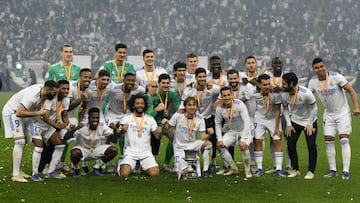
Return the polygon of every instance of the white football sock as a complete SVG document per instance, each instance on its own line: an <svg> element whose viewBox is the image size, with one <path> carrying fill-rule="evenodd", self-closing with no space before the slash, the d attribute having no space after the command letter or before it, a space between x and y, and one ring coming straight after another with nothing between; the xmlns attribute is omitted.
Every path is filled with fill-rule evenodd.
<svg viewBox="0 0 360 203"><path fill-rule="evenodd" d="M263 151L254 151L255 162L257 167L257 169L263 169L262 162L263 164Z"/></svg>
<svg viewBox="0 0 360 203"><path fill-rule="evenodd" d="M283 152L274 152L274 157L276 170L282 170L283 154Z"/></svg>
<svg viewBox="0 0 360 203"><path fill-rule="evenodd" d="M65 147L65 145L55 145L55 149L53 153L49 168L47 172L48 173L54 172L58 163L59 163L63 152Z"/></svg>
<svg viewBox="0 0 360 203"><path fill-rule="evenodd" d="M213 150L212 151L212 146L207 146L204 148L203 155L203 161L204 165L203 166L203 171L208 171L211 159L212 152Z"/></svg>
<svg viewBox="0 0 360 203"><path fill-rule="evenodd" d="M326 154L328 162L330 169L331 170L337 171L336 170L336 153L334 143L334 141L325 141L326 149Z"/></svg>
<svg viewBox="0 0 360 203"><path fill-rule="evenodd" d="M32 157L32 175L37 174L38 174L38 170L40 162L41 156L41 152L42 154L43 148L41 147L36 147L35 145Z"/></svg>
<svg viewBox="0 0 360 203"><path fill-rule="evenodd" d="M21 165L22 157L25 146L26 145L21 144L17 144L15 143L13 150L13 171L12 176L19 176L21 173L20 167Z"/></svg>
<svg viewBox="0 0 360 203"><path fill-rule="evenodd" d="M351 157L351 150L348 138L341 138L340 140L342 152L343 167L343 171L349 172L350 163Z"/></svg>

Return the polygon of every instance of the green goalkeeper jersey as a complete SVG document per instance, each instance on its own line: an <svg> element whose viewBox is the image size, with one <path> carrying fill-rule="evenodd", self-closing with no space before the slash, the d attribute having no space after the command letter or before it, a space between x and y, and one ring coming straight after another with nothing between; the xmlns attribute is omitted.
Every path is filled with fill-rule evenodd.
<svg viewBox="0 0 360 203"><path fill-rule="evenodd" d="M124 62L121 66L118 66L116 65L114 60L109 60L111 61L107 61L103 64L102 65L99 70L105 70L109 72L110 74L111 81L117 84L122 82L124 77L126 73L131 73L136 74L136 72L132 64L125 61Z"/></svg>
<svg viewBox="0 0 360 203"><path fill-rule="evenodd" d="M72 80L76 81L79 79L79 75L81 67L72 63L70 64L72 65L64 67L63 63L61 61L59 62L54 64L50 66L47 73L45 77L45 81L52 80L56 81L63 80Z"/></svg>

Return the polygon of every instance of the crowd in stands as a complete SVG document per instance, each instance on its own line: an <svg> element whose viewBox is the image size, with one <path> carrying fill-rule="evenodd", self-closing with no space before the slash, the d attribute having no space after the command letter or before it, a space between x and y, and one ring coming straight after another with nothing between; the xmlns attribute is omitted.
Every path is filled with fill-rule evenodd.
<svg viewBox="0 0 360 203"><path fill-rule="evenodd" d="M169 69L176 61L185 60L186 55L193 52L200 56L219 55L228 66L243 70L244 58L248 55L255 55L259 58L264 57L263 65L270 65L270 58L277 56L283 57L285 64L285 69L293 69L300 77L310 75L311 59L315 56L322 56L327 62L329 68L347 74L354 74L360 69L360 60L358 48L360 44L360 15L359 8L360 2L355 0L306 0L302 1L290 0L259 1L245 0L200 0L196 1L140 0L79 1L61 0L48 1L44 0L4 0L0 6L0 59L1 67L9 68L7 64L8 57L12 56L13 61L30 60L43 60L53 63L59 61L58 49L65 43L73 44L75 55L92 55L92 67L97 69L105 61L113 58L113 47L115 43L122 42L128 44L128 55L141 55L141 50L148 48L154 49L157 57L156 64Z"/></svg>

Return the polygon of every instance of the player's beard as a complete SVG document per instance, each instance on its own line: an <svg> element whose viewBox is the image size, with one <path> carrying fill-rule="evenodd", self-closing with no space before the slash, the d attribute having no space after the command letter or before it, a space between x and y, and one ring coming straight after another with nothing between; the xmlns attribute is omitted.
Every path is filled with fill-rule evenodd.
<svg viewBox="0 0 360 203"><path fill-rule="evenodd" d="M283 89L284 92L292 92L293 91L293 87L288 86L288 87Z"/></svg>
<svg viewBox="0 0 360 203"><path fill-rule="evenodd" d="M56 96L51 94L52 93L47 93L49 94L46 94L46 98L50 100L51 100Z"/></svg>
<svg viewBox="0 0 360 203"><path fill-rule="evenodd" d="M135 108L135 112L138 114L142 114L144 112L144 108L142 107L137 107L139 108Z"/></svg>
<svg viewBox="0 0 360 203"><path fill-rule="evenodd" d="M230 85L232 88L236 88L238 86L239 82L231 82Z"/></svg>

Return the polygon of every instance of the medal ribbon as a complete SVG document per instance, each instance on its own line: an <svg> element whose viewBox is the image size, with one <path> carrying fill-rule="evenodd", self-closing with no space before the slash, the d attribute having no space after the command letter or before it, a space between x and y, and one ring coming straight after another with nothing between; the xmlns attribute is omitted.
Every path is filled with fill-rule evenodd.
<svg viewBox="0 0 360 203"><path fill-rule="evenodd" d="M321 89L321 90L323 93L325 100L326 101L327 94L326 91L328 87L328 76L326 73L325 80L325 87L323 86L322 81L319 80L319 85Z"/></svg>
<svg viewBox="0 0 360 203"><path fill-rule="evenodd" d="M273 79L273 84L279 87L281 86L282 78L283 74L282 72L281 76L280 76L278 81L277 82L275 76L273 76L272 81Z"/></svg>
<svg viewBox="0 0 360 203"><path fill-rule="evenodd" d="M291 104L290 115L291 113L296 101L298 93L298 86L295 91L295 93L292 100L292 106Z"/></svg>
<svg viewBox="0 0 360 203"><path fill-rule="evenodd" d="M229 114L229 130L231 126L231 125L234 112L234 103L232 100Z"/></svg>
<svg viewBox="0 0 360 203"><path fill-rule="evenodd" d="M155 75L155 69L154 67L151 75L151 78L149 78L148 73L145 67L144 68L145 75L148 81L148 83L149 83L153 81L154 81Z"/></svg>
<svg viewBox="0 0 360 203"><path fill-rule="evenodd" d="M160 92L157 93L160 100L160 102L164 104L164 112L168 111L167 110L168 98L168 92L166 92L165 103L164 102L162 99L161 95L158 93Z"/></svg>
<svg viewBox="0 0 360 203"><path fill-rule="evenodd" d="M135 113L133 113L133 118L134 118L137 129L137 132L140 133L141 133L142 128L144 121L144 117L145 119L144 113L142 113L141 118L140 124L138 121Z"/></svg>
<svg viewBox="0 0 360 203"><path fill-rule="evenodd" d="M88 134L90 141L89 145L91 152L93 150L94 146L94 139L96 135L97 131L97 128L96 128L94 133L93 134L92 136L91 133L90 125L89 124L88 130Z"/></svg>
<svg viewBox="0 0 360 203"><path fill-rule="evenodd" d="M56 115L57 121L61 121L61 114L63 106L63 102L61 100L59 103L58 98L58 96L56 96Z"/></svg>
<svg viewBox="0 0 360 203"><path fill-rule="evenodd" d="M121 71L121 73L119 73L118 67L115 61L115 59L113 63L115 67L115 68L119 81L121 81L124 73L125 61L125 59L123 62L121 68L122 66Z"/></svg>
<svg viewBox="0 0 360 203"><path fill-rule="evenodd" d="M100 96L98 100L99 103L101 103L105 94L106 90L107 89L103 90L105 89L101 90L99 88L98 82L97 84L96 82L97 96L99 96L99 90L100 92Z"/></svg>
<svg viewBox="0 0 360 203"><path fill-rule="evenodd" d="M185 114L186 122L188 130L189 136L191 138L194 125L195 125L195 116L194 114L191 122L189 127L188 121L189 117L188 119L187 114Z"/></svg>
<svg viewBox="0 0 360 203"><path fill-rule="evenodd" d="M262 96L262 102L265 109L266 114L267 113L269 109L270 99L270 95L268 92L267 98L267 102L265 105L264 96Z"/></svg>
<svg viewBox="0 0 360 203"><path fill-rule="evenodd" d="M64 65L62 61L61 62L62 67L63 66L66 76L66 80L69 81L70 81L71 72L72 66L72 65L71 63L68 69L65 65Z"/></svg>

